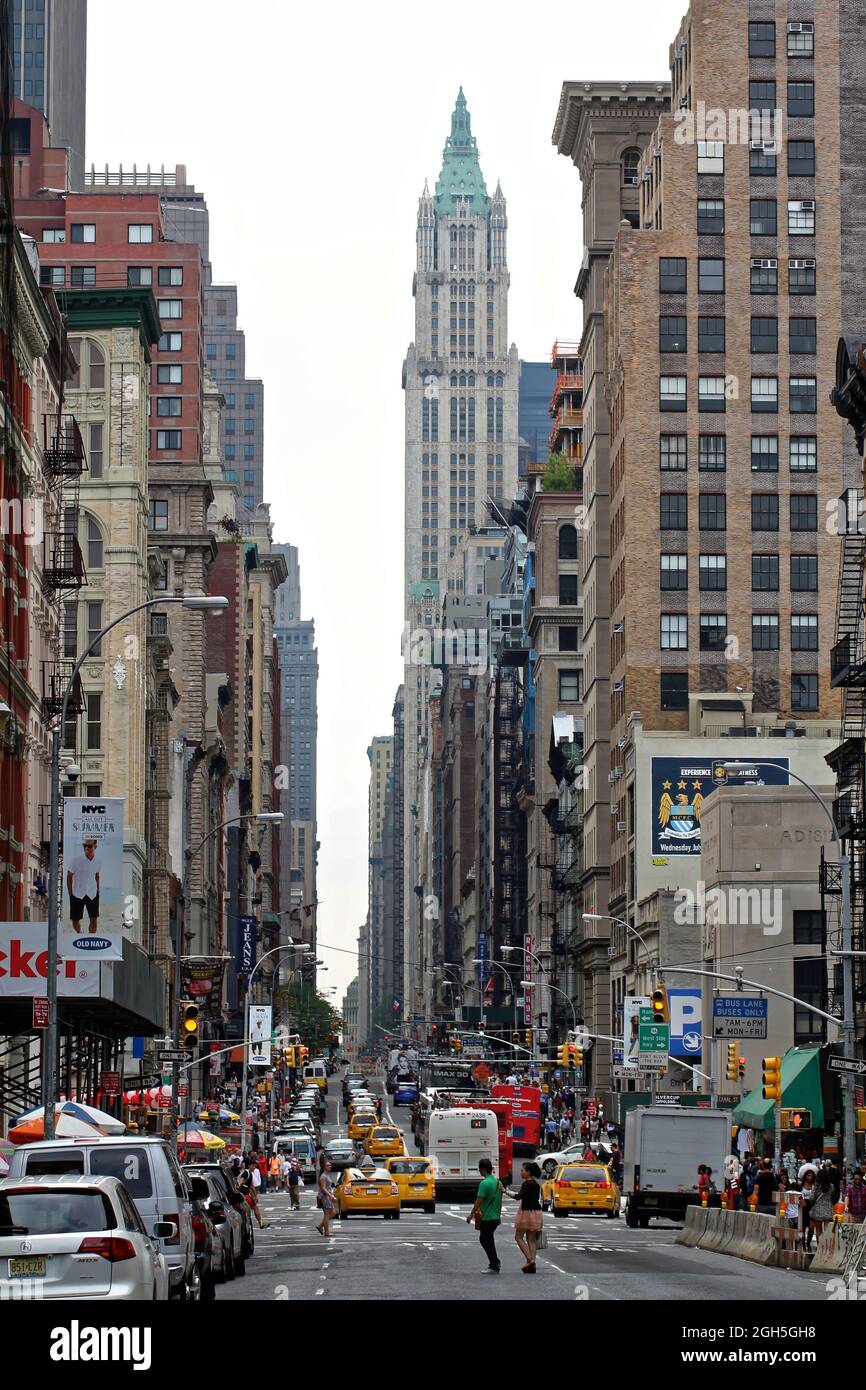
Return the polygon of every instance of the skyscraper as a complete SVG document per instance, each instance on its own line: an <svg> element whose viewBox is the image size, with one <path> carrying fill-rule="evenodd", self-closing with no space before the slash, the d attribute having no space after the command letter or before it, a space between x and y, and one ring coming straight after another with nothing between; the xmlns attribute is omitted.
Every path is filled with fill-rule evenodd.
<svg viewBox="0 0 866 1390"><path fill-rule="evenodd" d="M69 151L70 186L78 191L83 187L86 95L87 0L9 0L8 8L14 95L46 115L53 146L65 146Z"/></svg>
<svg viewBox="0 0 866 1390"><path fill-rule="evenodd" d="M460 88L443 154L442 168L432 195L426 182L418 207L415 278L415 340L409 347L403 369L405 400L405 806L405 849L404 926L405 939L404 1010L408 1012L421 983L415 948L417 905L415 863L419 768L427 741L427 668L415 663L412 630L431 626L439 620L440 579L461 535L486 520L485 499L511 497L517 482L519 365L516 347L508 345L507 306L508 287L506 202L500 186L488 195L464 93Z"/></svg>
<svg viewBox="0 0 866 1390"><path fill-rule="evenodd" d="M205 291L205 361L225 399L225 407L221 414L221 454L227 479L238 484L242 502L249 512L263 501L263 381L247 376L245 334L238 326L237 285L224 283L208 285Z"/></svg>

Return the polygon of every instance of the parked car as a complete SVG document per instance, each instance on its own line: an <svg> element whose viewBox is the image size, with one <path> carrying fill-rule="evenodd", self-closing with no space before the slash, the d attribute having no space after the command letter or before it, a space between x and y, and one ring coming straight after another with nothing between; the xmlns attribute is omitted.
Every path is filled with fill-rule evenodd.
<svg viewBox="0 0 866 1390"><path fill-rule="evenodd" d="M245 1274L245 1262L254 1252L255 1237L252 1212L239 1188L234 1173L218 1161L210 1162L200 1160L185 1164L187 1175L207 1177L212 1183L212 1200L216 1200L236 1214L239 1219L241 1237L240 1246L234 1245L235 1274ZM232 1225L233 1232L237 1229Z"/></svg>
<svg viewBox="0 0 866 1390"><path fill-rule="evenodd" d="M246 1273L244 1249L244 1217L240 1208L233 1206L226 1196L225 1188L211 1173L188 1174L194 1194L198 1192L207 1215L214 1228L216 1240L219 1247L215 1257L214 1268L216 1282L222 1283Z"/></svg>
<svg viewBox="0 0 866 1390"><path fill-rule="evenodd" d="M171 1296L197 1302L200 1296L200 1280L195 1258L195 1238L192 1230L190 1196L186 1181L169 1144L159 1137L130 1135L67 1140L40 1141L17 1147L9 1159L9 1178L66 1177L75 1174L90 1177L113 1177L121 1181L138 1209L146 1230L152 1231L157 1223L172 1230L163 1230L156 1242L168 1268Z"/></svg>
<svg viewBox="0 0 866 1390"><path fill-rule="evenodd" d="M99 1299L166 1301L169 1296L169 1278L166 1262L158 1247L174 1229L168 1221L156 1221L148 1229L123 1183L115 1177L65 1174L0 1180L0 1252L6 1285L32 1289L31 1298L68 1300Z"/></svg>
<svg viewBox="0 0 866 1390"><path fill-rule="evenodd" d="M213 1301L216 1297L216 1284L218 1277L221 1282L225 1275L225 1258L223 1244L208 1210L209 1192L206 1180L192 1176L188 1181L190 1192L192 1226L195 1239L195 1259L199 1274L202 1301Z"/></svg>

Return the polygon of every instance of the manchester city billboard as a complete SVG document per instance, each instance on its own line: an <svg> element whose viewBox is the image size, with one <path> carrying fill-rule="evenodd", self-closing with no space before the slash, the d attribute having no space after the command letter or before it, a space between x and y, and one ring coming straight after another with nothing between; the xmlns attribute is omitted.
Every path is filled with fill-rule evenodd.
<svg viewBox="0 0 866 1390"><path fill-rule="evenodd" d="M734 771L726 772L723 765L724 759L685 759L666 757L652 757L652 854L657 856L698 855L701 850L701 820L705 801L719 785L788 785L788 758L773 759L771 763L754 764L744 757L736 759L743 764Z"/></svg>

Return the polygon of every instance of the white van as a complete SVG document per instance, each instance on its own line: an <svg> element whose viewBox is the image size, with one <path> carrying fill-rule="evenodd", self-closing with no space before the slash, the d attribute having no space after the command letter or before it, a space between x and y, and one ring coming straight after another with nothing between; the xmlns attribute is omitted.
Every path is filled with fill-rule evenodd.
<svg viewBox="0 0 866 1390"><path fill-rule="evenodd" d="M476 1187L480 1179L478 1164L480 1159L489 1158L495 1173L498 1169L499 1155L498 1121L495 1112L481 1109L430 1109L427 1115L425 1152L433 1162L437 1196L452 1190Z"/></svg>
<svg viewBox="0 0 866 1390"><path fill-rule="evenodd" d="M326 1065L324 1061L320 1060L307 1063L303 1068L302 1079L304 1084L315 1083L323 1090L327 1089L328 1081Z"/></svg>
<svg viewBox="0 0 866 1390"><path fill-rule="evenodd" d="M153 1240L165 1258L170 1280L170 1296L198 1302L201 1291L199 1272L195 1260L195 1237L192 1229L189 1190L174 1153L166 1140L153 1136L107 1136L91 1139L41 1141L17 1147L9 1159L9 1178L17 1178L41 1175L59 1177L69 1174L115 1177L123 1183L140 1214L145 1230L152 1231L157 1223L170 1223L174 1234Z"/></svg>
<svg viewBox="0 0 866 1390"><path fill-rule="evenodd" d="M299 1134L277 1135L273 1143L272 1152L280 1156L287 1154L300 1160L304 1179L310 1178L315 1179L317 1175L317 1163L315 1142L312 1137Z"/></svg>

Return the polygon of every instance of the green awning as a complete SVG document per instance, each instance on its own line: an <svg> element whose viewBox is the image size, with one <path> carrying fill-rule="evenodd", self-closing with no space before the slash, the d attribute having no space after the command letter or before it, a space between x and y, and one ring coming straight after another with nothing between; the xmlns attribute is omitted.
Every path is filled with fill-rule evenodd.
<svg viewBox="0 0 866 1390"><path fill-rule="evenodd" d="M824 1116L820 1066L820 1049L816 1047L798 1047L789 1050L783 1057L781 1066L782 1084L782 1104L783 1108L806 1109L811 1112L814 1128L824 1128ZM774 1102L763 1098L762 1087L758 1087L743 1097L732 1113L732 1122L738 1125L745 1125L753 1129L774 1130Z"/></svg>

